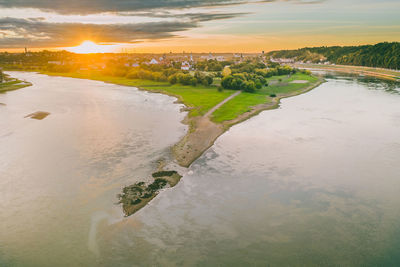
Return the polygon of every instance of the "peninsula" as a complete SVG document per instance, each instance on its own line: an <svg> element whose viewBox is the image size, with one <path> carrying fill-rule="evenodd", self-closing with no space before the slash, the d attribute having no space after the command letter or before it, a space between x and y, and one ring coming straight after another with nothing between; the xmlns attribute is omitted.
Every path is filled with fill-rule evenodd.
<svg viewBox="0 0 400 267"><path fill-rule="evenodd" d="M290 97L307 92L322 83L323 79L313 75L308 71L295 68L268 61L265 57L255 56L240 57L238 63L233 59L222 61L216 59L181 61L176 60L166 61L162 64L152 59L148 62L141 62L137 67L135 63L120 61L106 64L104 68L98 69L102 61L96 55L91 55L91 64L86 63L84 67L66 63L65 54L62 61L51 61L45 64L26 64L18 66L4 66L9 69L19 69L39 72L43 74L95 80L127 86L131 86L154 93L160 93L176 97L178 102L184 104L187 115L182 123L188 124L188 130L185 136L174 145L171 149L172 160L181 167L188 167L209 148L214 144L215 140L232 126L250 118L265 110L277 108L282 98ZM182 176L164 158L152 175L153 183L140 182L123 188L122 193L118 197L126 216L132 215L143 207L155 197L162 189L175 186ZM80 60L86 56L79 55ZM33 54L29 60L37 56ZM44 59L42 54L39 58Z"/></svg>

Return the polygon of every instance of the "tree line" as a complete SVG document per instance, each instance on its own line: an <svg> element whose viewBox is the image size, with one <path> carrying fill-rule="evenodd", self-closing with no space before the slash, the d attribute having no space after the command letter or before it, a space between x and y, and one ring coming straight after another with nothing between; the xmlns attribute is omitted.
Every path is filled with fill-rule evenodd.
<svg viewBox="0 0 400 267"><path fill-rule="evenodd" d="M275 58L295 59L293 60L298 61L317 63L327 61L337 64L373 67L377 67L391 69L400 69L400 42L384 42L373 45L351 46L316 47L310 48L303 48L295 50L283 50L270 52L266 55Z"/></svg>

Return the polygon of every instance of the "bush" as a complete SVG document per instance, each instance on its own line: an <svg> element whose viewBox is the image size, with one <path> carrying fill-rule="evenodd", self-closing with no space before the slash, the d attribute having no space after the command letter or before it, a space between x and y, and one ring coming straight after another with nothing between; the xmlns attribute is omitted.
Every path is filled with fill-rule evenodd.
<svg viewBox="0 0 400 267"><path fill-rule="evenodd" d="M226 89L230 89L232 84L233 78L234 77L230 75L228 76L227 76L223 78L222 78L221 82L221 86Z"/></svg>
<svg viewBox="0 0 400 267"><path fill-rule="evenodd" d="M171 84L176 84L178 82L177 78L177 74L174 74L168 77L168 82Z"/></svg>
<svg viewBox="0 0 400 267"><path fill-rule="evenodd" d="M262 82L261 84L260 80L256 80L255 85L255 86L257 89L261 89L262 87Z"/></svg>
<svg viewBox="0 0 400 267"><path fill-rule="evenodd" d="M151 175L155 178L158 177L168 176L171 176L178 173L176 172L178 171L158 171L160 172L156 172Z"/></svg>
<svg viewBox="0 0 400 267"><path fill-rule="evenodd" d="M251 93L255 92L256 88L256 86L254 82L252 81L248 81L244 82L243 86L243 90L246 92L250 92Z"/></svg>

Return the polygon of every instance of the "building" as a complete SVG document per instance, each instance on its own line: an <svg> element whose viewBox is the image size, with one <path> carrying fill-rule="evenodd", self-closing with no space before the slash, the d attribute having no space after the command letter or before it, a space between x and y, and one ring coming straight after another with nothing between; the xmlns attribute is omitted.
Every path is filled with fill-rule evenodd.
<svg viewBox="0 0 400 267"><path fill-rule="evenodd" d="M61 65L62 65L64 64L60 61L48 61L48 64Z"/></svg>
<svg viewBox="0 0 400 267"><path fill-rule="evenodd" d="M154 65L155 64L159 64L159 62L157 60L153 58L149 63L149 64Z"/></svg>
<svg viewBox="0 0 400 267"><path fill-rule="evenodd" d="M183 63L182 61L181 70L189 71L191 67L189 63L190 62L185 61Z"/></svg>

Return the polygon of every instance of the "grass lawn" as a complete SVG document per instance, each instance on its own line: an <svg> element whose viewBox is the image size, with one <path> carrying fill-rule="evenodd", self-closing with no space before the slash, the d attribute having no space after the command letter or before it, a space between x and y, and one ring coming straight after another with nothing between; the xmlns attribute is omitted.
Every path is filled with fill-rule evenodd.
<svg viewBox="0 0 400 267"><path fill-rule="evenodd" d="M221 122L234 119L238 116L250 110L254 106L265 103L269 103L271 100L270 94L276 94L278 97L286 94L299 92L306 87L315 82L319 79L317 77L311 76L301 73L297 73L289 77L287 75L279 76L275 76L267 79L271 85L262 88L254 93L242 93L226 103L217 110L212 114L212 120L216 122ZM309 83L289 83L296 80L305 80Z"/></svg>
<svg viewBox="0 0 400 267"><path fill-rule="evenodd" d="M229 101L222 106L213 113L211 118L215 122L221 122L234 119L238 116L250 110L251 107L256 105L270 102L270 98L264 94L252 93L248 93L244 92Z"/></svg>
<svg viewBox="0 0 400 267"><path fill-rule="evenodd" d="M147 80L129 79L122 77L107 76L92 72L66 73L53 73L41 72L44 74L59 76L97 80L116 84L120 85L140 87L149 91L159 92L178 97L186 106L194 108L189 113L190 116L197 116L205 114L210 109L235 92L232 90L224 90L223 92L219 92L215 86L202 86L204 85L191 86L177 85L179 84L172 85L166 82L160 82Z"/></svg>
<svg viewBox="0 0 400 267"><path fill-rule="evenodd" d="M318 81L317 77L301 73L297 73L289 77L287 75L283 76L277 76L269 78L268 81L270 84L268 87L264 87L257 92L268 95L276 94L277 96L295 92L301 90L305 87L309 86L309 84ZM308 83L290 83L296 80L301 80L308 81ZM283 81L279 81L280 78Z"/></svg>
<svg viewBox="0 0 400 267"><path fill-rule="evenodd" d="M167 87L162 87L162 91L175 95L179 96L183 103L188 106L195 108L190 111L190 116L194 116L203 115L209 110L216 105L222 101L230 95L235 92L232 90L224 90L223 92L219 92L215 87L195 86L190 86L175 85ZM149 90L154 89L158 91L161 89L149 86L144 87Z"/></svg>

